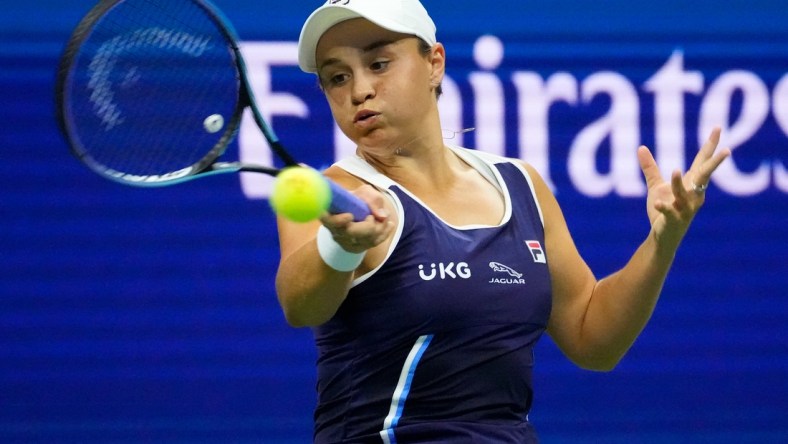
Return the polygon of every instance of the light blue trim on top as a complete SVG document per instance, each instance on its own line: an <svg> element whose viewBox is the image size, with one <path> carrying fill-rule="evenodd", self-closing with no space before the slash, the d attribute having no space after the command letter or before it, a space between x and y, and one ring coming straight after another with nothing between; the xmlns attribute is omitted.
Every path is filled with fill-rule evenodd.
<svg viewBox="0 0 788 444"><path fill-rule="evenodd" d="M402 414L407 397L409 393L413 377L417 366L424 353L432 340L433 335L424 335L419 337L408 355L402 369L398 383L393 395L389 412L384 421L383 430L379 433L382 439L385 444L396 444L396 439L394 431Z"/></svg>

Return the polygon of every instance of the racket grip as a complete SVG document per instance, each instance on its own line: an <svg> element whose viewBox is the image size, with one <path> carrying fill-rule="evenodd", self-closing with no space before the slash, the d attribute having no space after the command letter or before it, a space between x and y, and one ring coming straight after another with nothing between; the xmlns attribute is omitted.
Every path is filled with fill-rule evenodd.
<svg viewBox="0 0 788 444"><path fill-rule="evenodd" d="M332 195L332 199L328 211L333 214L348 213L352 213L355 222L364 220L371 212L367 204L352 193L338 185L332 181L328 180Z"/></svg>

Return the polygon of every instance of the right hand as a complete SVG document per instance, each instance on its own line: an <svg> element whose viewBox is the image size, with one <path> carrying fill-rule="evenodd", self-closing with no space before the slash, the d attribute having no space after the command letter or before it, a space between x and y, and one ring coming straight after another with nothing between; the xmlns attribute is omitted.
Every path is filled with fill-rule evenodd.
<svg viewBox="0 0 788 444"><path fill-rule="evenodd" d="M374 247L385 241L393 232L395 225L390 213L390 209L386 207L386 198L381 192L366 183L352 192L369 206L371 214L362 221L354 222L352 214L344 213L334 215L327 213L321 216L320 221L332 234L335 241L345 250L352 253L361 253Z"/></svg>

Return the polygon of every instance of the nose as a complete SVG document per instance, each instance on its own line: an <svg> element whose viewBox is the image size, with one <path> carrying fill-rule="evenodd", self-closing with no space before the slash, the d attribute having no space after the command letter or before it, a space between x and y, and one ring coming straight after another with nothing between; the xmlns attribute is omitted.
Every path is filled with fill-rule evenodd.
<svg viewBox="0 0 788 444"><path fill-rule="evenodd" d="M374 80L366 73L356 73L353 78L352 90L351 95L351 99L354 105L359 105L372 98L375 96Z"/></svg>

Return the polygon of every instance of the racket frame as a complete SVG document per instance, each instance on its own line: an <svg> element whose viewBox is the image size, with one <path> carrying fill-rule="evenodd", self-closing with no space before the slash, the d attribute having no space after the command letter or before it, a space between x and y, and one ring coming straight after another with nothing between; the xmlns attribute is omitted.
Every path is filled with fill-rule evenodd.
<svg viewBox="0 0 788 444"><path fill-rule="evenodd" d="M276 176L280 172L279 168L244 162L220 162L216 160L224 154L238 133L244 110L248 108L256 124L263 134L271 149L286 167L298 165L294 158L288 153L271 127L265 120L256 103L248 78L246 65L238 43L239 38L230 20L209 0L188 0L202 9L224 38L225 44L232 53L239 85L236 106L219 140L198 162L175 171L152 175L142 175L123 172L112 169L95 160L84 147L80 140L79 132L72 128L69 103L69 86L73 72L71 68L79 56L83 44L90 36L96 25L114 8L128 0L100 0L79 22L66 45L59 63L57 75L55 96L56 100L56 117L61 130L68 142L70 150L75 157L95 172L104 177L128 185L146 187L160 187L185 182L209 175L247 171Z"/></svg>

